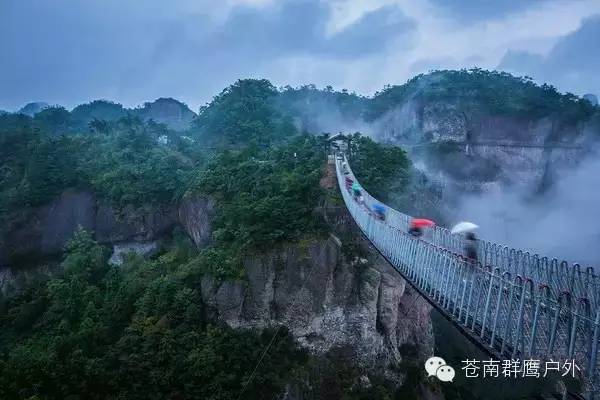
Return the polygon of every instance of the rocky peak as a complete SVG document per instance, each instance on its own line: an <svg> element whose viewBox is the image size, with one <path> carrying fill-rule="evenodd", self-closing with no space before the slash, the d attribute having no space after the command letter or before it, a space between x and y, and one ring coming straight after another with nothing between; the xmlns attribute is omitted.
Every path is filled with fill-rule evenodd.
<svg viewBox="0 0 600 400"><path fill-rule="evenodd" d="M118 208L106 201L98 198L90 191L74 191L68 190L46 205L21 211L8 217L8 222L0 232L0 266L10 266L14 260L20 260L25 257L43 259L60 253L75 231L80 227L92 232L99 243L112 246L118 251L122 248L135 248L136 243L149 244L168 236L175 227L179 226L186 232L198 247L207 246L211 236L211 223L214 213L214 205L211 199L190 197L175 205L144 205L137 207L130 205Z"/></svg>
<svg viewBox="0 0 600 400"><path fill-rule="evenodd" d="M42 102L32 102L27 104L18 111L18 113L24 114L29 116L32 117L37 113L41 111L45 108L49 107L48 103Z"/></svg>
<svg viewBox="0 0 600 400"><path fill-rule="evenodd" d="M134 112L144 120L153 120L156 122L165 124L171 128L177 130L184 130L189 128L192 121L196 115L187 105L172 98L160 98L152 102L147 102L140 108L134 110Z"/></svg>

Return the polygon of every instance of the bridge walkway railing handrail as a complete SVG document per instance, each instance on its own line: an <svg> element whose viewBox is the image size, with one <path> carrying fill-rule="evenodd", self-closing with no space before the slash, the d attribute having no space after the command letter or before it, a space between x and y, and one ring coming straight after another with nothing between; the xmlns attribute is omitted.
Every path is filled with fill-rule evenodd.
<svg viewBox="0 0 600 400"><path fill-rule="evenodd" d="M593 269L549 259L485 241L479 243L480 263L475 263L463 256L463 238L438 225L419 239L407 234L411 217L381 203L361 187L361 199L355 198L346 186L346 177L358 183L345 157L336 160L336 172L341 193L351 215L365 235L394 267L433 304L450 318L475 340L499 356L514 358L529 358L562 360L573 359L582 367L580 378L585 381L588 398L598 398L597 387L600 378L598 354L600 330L600 315L598 281ZM374 203L386 207L385 221L376 218L372 210Z"/></svg>

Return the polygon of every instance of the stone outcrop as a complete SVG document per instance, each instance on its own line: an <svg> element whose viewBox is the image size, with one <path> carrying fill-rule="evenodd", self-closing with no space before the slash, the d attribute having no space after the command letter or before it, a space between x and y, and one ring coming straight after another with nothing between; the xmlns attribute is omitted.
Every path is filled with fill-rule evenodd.
<svg viewBox="0 0 600 400"><path fill-rule="evenodd" d="M364 366L382 370L387 377L400 383L403 378L387 368L392 365L397 365L403 359L398 349L403 344L414 345L423 356L433 353L433 339L429 305L406 287L406 283L386 261L374 254L366 259L347 260L342 253L338 239L314 239L306 243L288 245L270 253L247 258L244 266L247 274L247 282L219 281L209 277L204 278L201 289L202 295L211 316L219 319L234 327L263 327L281 324L286 326L301 344L318 355L338 346L351 346L356 352L359 362Z"/></svg>
<svg viewBox="0 0 600 400"><path fill-rule="evenodd" d="M132 253L143 256L150 256L156 253L159 249L159 244L157 241L147 242L142 243L136 242L114 244L113 249L113 253L110 259L109 258L109 263L115 265L121 265L125 260L128 254Z"/></svg>
<svg viewBox="0 0 600 400"><path fill-rule="evenodd" d="M372 128L373 135L379 140L401 146L409 152L413 160L433 181L440 182L451 192L455 189L462 191L477 191L510 186L516 187L521 191L533 194L553 182L552 178L578 165L599 137L600 125L597 117L586 120L571 121L560 115L552 115L541 118L530 116L496 115L462 104L460 99L450 99L443 101L427 101L415 98L410 98L374 121Z"/></svg>
<svg viewBox="0 0 600 400"><path fill-rule="evenodd" d="M210 241L212 232L211 227L211 222L215 214L215 206L214 201L210 198L186 197L181 203L178 209L178 219L179 223L197 246L200 247L206 246Z"/></svg>

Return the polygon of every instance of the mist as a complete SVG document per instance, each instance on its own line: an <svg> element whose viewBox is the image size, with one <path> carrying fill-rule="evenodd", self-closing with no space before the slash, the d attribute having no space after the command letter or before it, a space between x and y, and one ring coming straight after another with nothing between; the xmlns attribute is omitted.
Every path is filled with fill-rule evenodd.
<svg viewBox="0 0 600 400"><path fill-rule="evenodd" d="M469 177L452 177L432 165L421 157L409 152L414 168L414 178L425 175L429 183L424 186L414 182L406 193L395 196L392 206L399 207L400 211L419 216L427 216L449 227L460 221L471 221L480 226L477 234L480 238L518 249L587 266L600 266L600 154L595 148L575 167L553 172L551 185L542 193L535 193L537 186L510 185L499 182L483 186L479 193L458 191L455 184ZM358 116L345 116L334 103L319 102L310 106L312 129L317 132L338 132L347 133L360 132L378 141L389 141L384 132L386 125L400 126L409 123L404 109L395 108L373 121L368 123ZM467 168L470 175L480 173L484 167L483 159ZM469 163L474 162L471 156Z"/></svg>
<svg viewBox="0 0 600 400"><path fill-rule="evenodd" d="M467 195L460 198L453 222L464 220L471 221L480 225L479 234L481 238L542 255L579 263L586 266L600 266L600 173L600 160L594 152L575 169L561 173L548 191L536 197L524 192L505 187L479 195Z"/></svg>

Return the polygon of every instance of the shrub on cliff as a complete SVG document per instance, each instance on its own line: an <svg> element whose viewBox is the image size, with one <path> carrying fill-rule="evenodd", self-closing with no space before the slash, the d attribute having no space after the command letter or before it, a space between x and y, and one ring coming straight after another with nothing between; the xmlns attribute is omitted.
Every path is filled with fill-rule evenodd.
<svg viewBox="0 0 600 400"><path fill-rule="evenodd" d="M322 197L319 182L325 157L323 144L319 138L307 135L300 135L292 138L286 143L268 149L252 146L239 150L229 150L218 155L203 169L199 171L193 180L189 192L210 195L218 202L217 216L214 226L215 247L223 251L227 249L225 258L241 266L241 256L249 252L265 250L276 244L297 239L303 236L321 232L320 220L312 213ZM222 266L217 270L232 271L236 269Z"/></svg>
<svg viewBox="0 0 600 400"><path fill-rule="evenodd" d="M400 147L382 144L375 142L370 138L356 133L352 138L350 151L351 155L350 163L357 178L369 193L380 200L384 202L388 201L391 194L398 194L403 192L409 183L411 164L410 160L407 155Z"/></svg>

